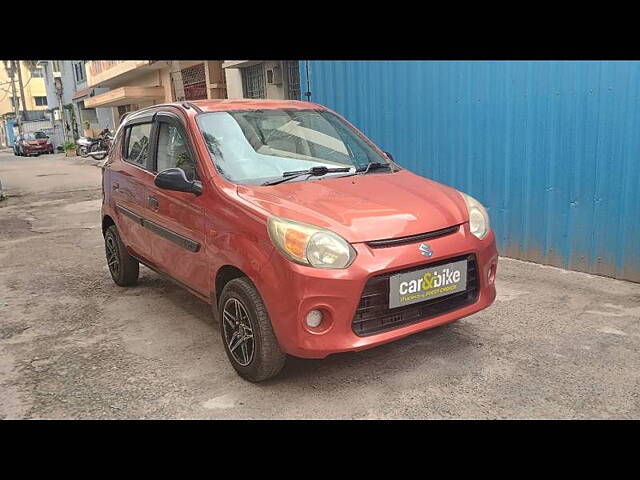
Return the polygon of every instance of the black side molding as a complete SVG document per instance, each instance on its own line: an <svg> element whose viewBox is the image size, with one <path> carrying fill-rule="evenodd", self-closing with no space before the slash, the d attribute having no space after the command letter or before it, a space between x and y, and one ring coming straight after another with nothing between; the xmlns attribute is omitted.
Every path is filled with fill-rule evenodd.
<svg viewBox="0 0 640 480"><path fill-rule="evenodd" d="M126 208L119 205L116 205L116 209L122 213L135 221L142 226L144 226L143 219L143 218Z"/></svg>
<svg viewBox="0 0 640 480"><path fill-rule="evenodd" d="M158 235L193 253L199 252L200 244L195 241L163 227L154 222L151 221L140 216L128 209L119 205L116 205L116 209L133 220L140 225Z"/></svg>

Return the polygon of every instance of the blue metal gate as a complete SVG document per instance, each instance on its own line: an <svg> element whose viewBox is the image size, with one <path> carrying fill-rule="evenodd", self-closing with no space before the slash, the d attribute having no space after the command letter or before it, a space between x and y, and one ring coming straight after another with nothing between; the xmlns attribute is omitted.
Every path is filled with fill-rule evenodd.
<svg viewBox="0 0 640 480"><path fill-rule="evenodd" d="M501 255L640 282L640 62L499 62L415 61L311 61L300 66L302 90L311 90L311 100L329 107L345 116L401 164L411 170L471 194L488 207Z"/></svg>

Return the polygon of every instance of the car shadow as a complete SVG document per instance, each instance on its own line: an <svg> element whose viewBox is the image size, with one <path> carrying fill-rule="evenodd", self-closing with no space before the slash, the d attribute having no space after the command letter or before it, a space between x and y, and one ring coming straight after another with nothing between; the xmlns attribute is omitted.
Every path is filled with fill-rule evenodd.
<svg viewBox="0 0 640 480"><path fill-rule="evenodd" d="M358 378L364 376L375 377L415 368L448 358L465 356L478 346L467 330L471 327L458 324L448 324L411 335L411 336L369 349L357 352L347 352L330 355L323 359L305 359L288 356L286 365L278 376L262 384L273 385L291 383L306 382L313 377L316 382L329 381L335 379Z"/></svg>
<svg viewBox="0 0 640 480"><path fill-rule="evenodd" d="M473 327L463 322L456 322L420 332L396 341L358 352L349 352L334 354L322 359L306 359L288 356L285 366L277 377L254 385L261 387L307 385L311 382L316 384L338 380L346 381L372 375L378 376L414 368L444 359L469 355L479 344L478 340L474 340ZM138 283L137 288L147 288L161 294L163 298L209 328L216 330L211 332L218 336L220 325L211 311L211 306L184 289L151 270L145 270ZM226 353L220 344L215 353L226 358Z"/></svg>

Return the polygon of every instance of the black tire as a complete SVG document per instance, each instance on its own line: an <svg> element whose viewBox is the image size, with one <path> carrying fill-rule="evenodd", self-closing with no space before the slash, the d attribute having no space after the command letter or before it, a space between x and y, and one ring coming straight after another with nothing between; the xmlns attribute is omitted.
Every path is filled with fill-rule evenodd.
<svg viewBox="0 0 640 480"><path fill-rule="evenodd" d="M106 158L107 154L105 154L95 155L89 154L93 159L98 160L104 160L102 159Z"/></svg>
<svg viewBox="0 0 640 480"><path fill-rule="evenodd" d="M139 262L129 254L125 246L121 240L119 234L115 225L110 225L105 232L105 250L110 273L113 279L116 284L123 287L135 285L137 282L139 274Z"/></svg>
<svg viewBox="0 0 640 480"><path fill-rule="evenodd" d="M80 146L78 150L78 153L80 157L85 158L87 157L89 153L88 152L87 147L83 146Z"/></svg>
<svg viewBox="0 0 640 480"><path fill-rule="evenodd" d="M284 366L287 355L281 350L273 331L271 322L260 294L248 278L241 277L231 280L224 288L218 302L218 317L220 321L220 330L225 350L230 361L234 368L240 376L252 382L260 382L276 376ZM236 344L236 356L231 350L230 342L234 331L246 330L247 323L253 336L246 341L246 351L241 343L239 348ZM234 302L239 302L244 308L246 316L240 315L245 327L234 326L229 316L224 314L225 306L232 310L237 304ZM252 348L252 354L250 360L246 363L247 358L242 354Z"/></svg>

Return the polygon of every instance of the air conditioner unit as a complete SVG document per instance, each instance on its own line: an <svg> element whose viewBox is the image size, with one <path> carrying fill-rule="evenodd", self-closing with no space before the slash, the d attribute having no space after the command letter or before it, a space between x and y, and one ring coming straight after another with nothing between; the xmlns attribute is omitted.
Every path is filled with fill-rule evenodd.
<svg viewBox="0 0 640 480"><path fill-rule="evenodd" d="M278 85L282 85L282 70L280 66L274 66L274 67L266 70L267 80L268 84Z"/></svg>
<svg viewBox="0 0 640 480"><path fill-rule="evenodd" d="M57 78L62 78L62 74L61 72L57 72L56 71L52 72L52 74L54 79Z"/></svg>

